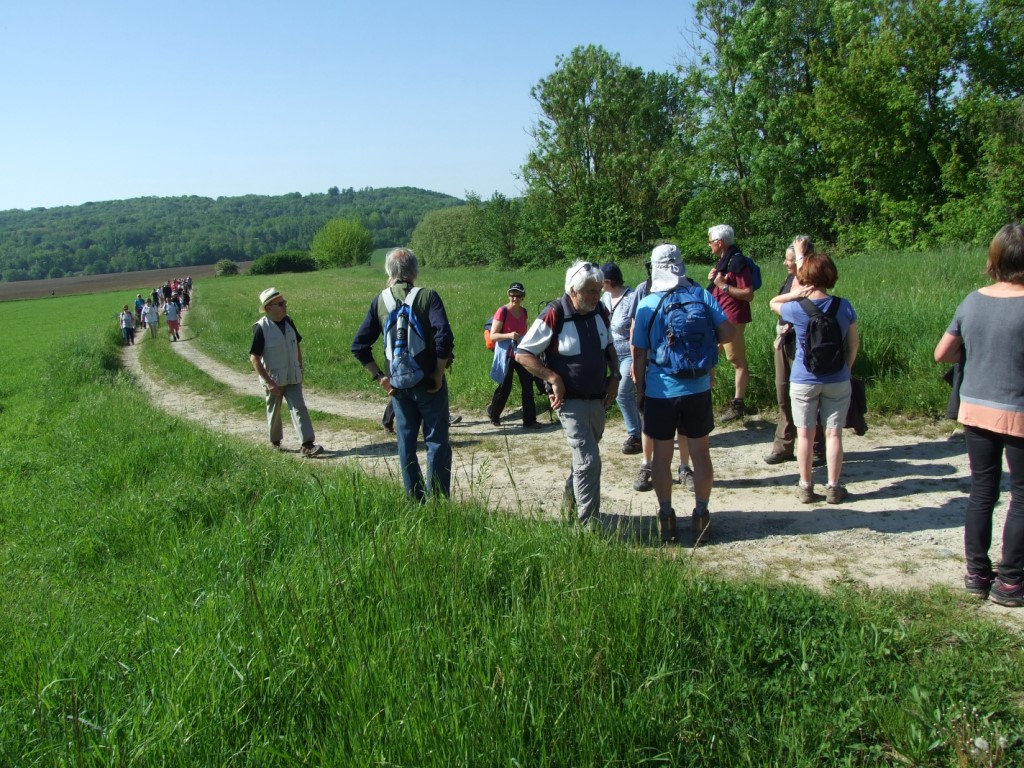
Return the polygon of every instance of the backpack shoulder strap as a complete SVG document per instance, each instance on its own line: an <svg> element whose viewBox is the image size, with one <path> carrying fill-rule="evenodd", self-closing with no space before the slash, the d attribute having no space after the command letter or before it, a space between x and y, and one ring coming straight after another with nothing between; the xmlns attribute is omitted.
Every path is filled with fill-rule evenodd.
<svg viewBox="0 0 1024 768"><path fill-rule="evenodd" d="M422 288L418 287L413 287L407 294L404 301L405 304L411 307L416 297Z"/></svg>
<svg viewBox="0 0 1024 768"><path fill-rule="evenodd" d="M826 311L831 317L835 318L837 315L842 303L842 299L840 297L833 295L832 300L829 306Z"/></svg>
<svg viewBox="0 0 1024 768"><path fill-rule="evenodd" d="M397 305L396 299L390 287L383 289L380 295L380 299L384 302L386 308L389 313L394 310Z"/></svg>
<svg viewBox="0 0 1024 768"><path fill-rule="evenodd" d="M823 314L812 301L806 297L801 297L799 300L800 304L810 318L816 316Z"/></svg>

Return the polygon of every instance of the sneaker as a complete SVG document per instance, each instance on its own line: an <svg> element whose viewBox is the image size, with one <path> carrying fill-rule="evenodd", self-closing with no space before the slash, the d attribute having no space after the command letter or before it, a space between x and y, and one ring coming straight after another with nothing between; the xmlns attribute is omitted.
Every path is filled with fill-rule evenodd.
<svg viewBox="0 0 1024 768"><path fill-rule="evenodd" d="M628 436L622 447L622 453L628 455L636 455L642 453L642 448L641 439L638 437Z"/></svg>
<svg viewBox="0 0 1024 768"><path fill-rule="evenodd" d="M640 465L636 479L633 486L635 491L644 492L653 490L653 486L652 471L650 467Z"/></svg>
<svg viewBox="0 0 1024 768"><path fill-rule="evenodd" d="M695 508L691 520L691 526L695 544L705 541L706 542L710 536L710 515L709 511L699 516Z"/></svg>
<svg viewBox="0 0 1024 768"><path fill-rule="evenodd" d="M964 582L965 590L970 594L979 598L984 599L988 598L990 593L990 589L995 578L993 574L984 575L967 573L964 578Z"/></svg>
<svg viewBox="0 0 1024 768"><path fill-rule="evenodd" d="M846 487L841 484L837 484L835 485L826 485L826 503L831 504L840 504L848 495Z"/></svg>
<svg viewBox="0 0 1024 768"><path fill-rule="evenodd" d="M450 415L449 420L449 425L452 426L458 424L462 421L462 415Z"/></svg>
<svg viewBox="0 0 1024 768"><path fill-rule="evenodd" d="M989 593L989 600L994 603L1008 607L1020 607L1024 606L1024 583L1015 585L1006 583L1000 578L996 578L991 585Z"/></svg>
<svg viewBox="0 0 1024 768"><path fill-rule="evenodd" d="M301 456L309 458L320 455L324 450L322 446L314 444L304 444L300 450Z"/></svg>
<svg viewBox="0 0 1024 768"><path fill-rule="evenodd" d="M796 495L799 501L806 504L815 502L816 499L813 488L813 484L808 486L804 486L798 483Z"/></svg>
<svg viewBox="0 0 1024 768"><path fill-rule="evenodd" d="M775 465L790 461L796 461L796 456L792 453L781 451L772 451L764 457L764 463L771 465Z"/></svg>
<svg viewBox="0 0 1024 768"><path fill-rule="evenodd" d="M662 544L667 544L675 541L677 537L676 524L676 517L673 509L667 514L659 514L658 518L660 530L660 539Z"/></svg>
<svg viewBox="0 0 1024 768"><path fill-rule="evenodd" d="M730 404L729 408L723 413L719 419L720 423L725 423L739 419L743 417L745 413L744 401L741 399L733 399Z"/></svg>
<svg viewBox="0 0 1024 768"><path fill-rule="evenodd" d="M695 488L694 483L693 471L689 465L680 465L677 472L677 477L675 483L682 485L684 489L693 492Z"/></svg>
<svg viewBox="0 0 1024 768"><path fill-rule="evenodd" d="M573 516L577 508L572 473L566 479L563 492L563 508L568 515Z"/></svg>

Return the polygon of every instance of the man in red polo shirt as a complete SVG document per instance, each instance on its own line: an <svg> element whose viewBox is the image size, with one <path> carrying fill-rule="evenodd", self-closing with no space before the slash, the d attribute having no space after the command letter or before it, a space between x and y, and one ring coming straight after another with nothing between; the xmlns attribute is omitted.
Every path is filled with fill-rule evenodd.
<svg viewBox="0 0 1024 768"><path fill-rule="evenodd" d="M754 294L751 266L735 243L735 234L732 226L721 224L710 228L708 232L709 246L717 261L708 276L709 283L708 290L718 302L729 321L737 330L732 342L721 345L729 362L735 369L735 385L734 396L729 407L719 419L723 423L739 419L745 414L744 399L749 379L749 369L745 347L745 328L751 321L751 304Z"/></svg>

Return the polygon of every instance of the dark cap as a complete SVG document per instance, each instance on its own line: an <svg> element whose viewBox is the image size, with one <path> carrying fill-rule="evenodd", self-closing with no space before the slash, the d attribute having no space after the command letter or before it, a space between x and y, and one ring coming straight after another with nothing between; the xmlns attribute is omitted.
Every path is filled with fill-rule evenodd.
<svg viewBox="0 0 1024 768"><path fill-rule="evenodd" d="M623 276L621 270L615 263L607 262L601 268L605 279L608 280L614 284L619 284L623 283Z"/></svg>
<svg viewBox="0 0 1024 768"><path fill-rule="evenodd" d="M516 293L526 296L526 290L521 282L514 282L509 285L508 292L509 294Z"/></svg>

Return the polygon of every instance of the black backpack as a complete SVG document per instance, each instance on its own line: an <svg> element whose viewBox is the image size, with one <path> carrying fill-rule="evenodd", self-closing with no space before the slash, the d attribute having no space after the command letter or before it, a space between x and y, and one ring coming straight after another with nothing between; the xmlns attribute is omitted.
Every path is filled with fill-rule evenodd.
<svg viewBox="0 0 1024 768"><path fill-rule="evenodd" d="M845 342L837 316L842 300L837 296L833 296L829 307L823 312L809 299L803 297L799 300L809 319L802 346L804 365L808 372L818 375L828 375L837 373L842 370L845 364Z"/></svg>

